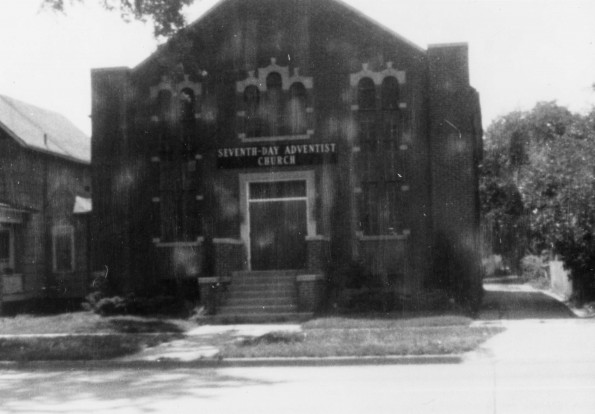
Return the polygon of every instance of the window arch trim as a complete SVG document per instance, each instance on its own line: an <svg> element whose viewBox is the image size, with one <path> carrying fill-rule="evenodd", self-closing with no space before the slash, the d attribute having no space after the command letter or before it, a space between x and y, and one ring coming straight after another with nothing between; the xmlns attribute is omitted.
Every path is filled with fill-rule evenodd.
<svg viewBox="0 0 595 414"><path fill-rule="evenodd" d="M395 77L398 81L399 85L404 85L406 82L406 72L397 70L393 66L393 62L388 61L386 68L379 72L370 71L368 63L363 63L361 71L350 75L350 85L353 87L357 87L362 78L368 77L371 78L376 86L380 86L386 77L391 76Z"/></svg>
<svg viewBox="0 0 595 414"><path fill-rule="evenodd" d="M271 58L271 64L266 67L248 71L248 76L243 80L236 82L236 92L238 107L238 138L243 142L261 142L310 139L314 132L312 128L313 122L313 114L311 91L313 87L313 78L300 75L299 68L293 68L293 72L290 76L290 67L277 65L275 58ZM254 136L248 129L250 111L244 98L246 89L250 87L257 87L260 93L259 106L268 105L268 93L267 80L273 74L278 74L281 79L280 90L281 94L280 113L280 119L285 117L282 128L273 128L273 131L266 132L261 136ZM287 110L293 88L302 86L305 91L304 98L304 120L305 127L293 128L289 119L286 115Z"/></svg>

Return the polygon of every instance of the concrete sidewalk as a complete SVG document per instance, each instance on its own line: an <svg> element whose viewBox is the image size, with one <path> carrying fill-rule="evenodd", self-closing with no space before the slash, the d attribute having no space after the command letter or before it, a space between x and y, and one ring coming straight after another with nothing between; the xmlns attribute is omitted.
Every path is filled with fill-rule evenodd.
<svg viewBox="0 0 595 414"><path fill-rule="evenodd" d="M518 362L541 364L551 361L580 363L595 362L595 348L590 345L595 343L595 319L533 319L489 321L477 321L476 324L488 324L504 327L504 331L491 338L476 350L465 355L465 361L489 360L496 363L507 362L511 363Z"/></svg>
<svg viewBox="0 0 595 414"><path fill-rule="evenodd" d="M544 319L564 319L575 318L576 316L568 307L568 306L557 298L534 288L527 284L512 284L507 282L505 283L488 283L484 284L484 296L480 313L478 319L483 320L501 320Z"/></svg>
<svg viewBox="0 0 595 414"><path fill-rule="evenodd" d="M185 333L185 338L161 344L151 348L147 348L139 353L116 359L123 362L138 361L171 361L186 362L209 359L217 359L219 351L218 348L212 345L218 337L224 336L232 341L244 338L255 337L261 336L271 332L301 332L301 326L298 324L265 324L261 325L208 325L200 326Z"/></svg>

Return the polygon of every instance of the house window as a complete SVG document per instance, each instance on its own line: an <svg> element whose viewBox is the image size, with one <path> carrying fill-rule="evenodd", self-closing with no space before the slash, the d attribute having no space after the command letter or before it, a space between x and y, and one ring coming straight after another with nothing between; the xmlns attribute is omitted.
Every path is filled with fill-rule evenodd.
<svg viewBox="0 0 595 414"><path fill-rule="evenodd" d="M52 230L53 263L53 272L71 272L75 270L75 260L74 237L74 228L68 224L64 226L55 226Z"/></svg>
<svg viewBox="0 0 595 414"><path fill-rule="evenodd" d="M6 269L13 268L14 264L13 255L14 257L13 248L13 236L11 228L0 228L0 274Z"/></svg>

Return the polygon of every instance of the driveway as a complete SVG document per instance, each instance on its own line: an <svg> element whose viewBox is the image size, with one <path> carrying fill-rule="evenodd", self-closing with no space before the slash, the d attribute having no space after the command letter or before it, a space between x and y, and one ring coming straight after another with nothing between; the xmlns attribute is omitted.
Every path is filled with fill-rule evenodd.
<svg viewBox="0 0 595 414"><path fill-rule="evenodd" d="M479 315L479 319L484 320L511 320L534 319L564 319L575 318L573 312L569 310L567 306L552 297L545 294L525 284L495 283L484 284L484 296L482 304L482 308Z"/></svg>

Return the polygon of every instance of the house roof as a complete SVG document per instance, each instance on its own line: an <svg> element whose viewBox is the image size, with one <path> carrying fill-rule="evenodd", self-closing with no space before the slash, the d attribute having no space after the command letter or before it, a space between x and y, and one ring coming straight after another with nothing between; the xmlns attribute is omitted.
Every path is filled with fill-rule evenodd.
<svg viewBox="0 0 595 414"><path fill-rule="evenodd" d="M90 138L76 127L73 123L62 115L0 94L0 129L4 130L21 145L30 149L59 156L71 160L86 163L90 163Z"/></svg>

